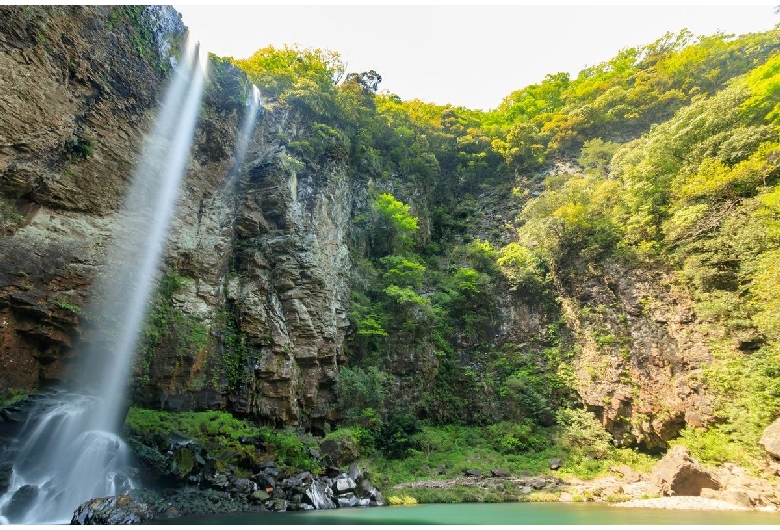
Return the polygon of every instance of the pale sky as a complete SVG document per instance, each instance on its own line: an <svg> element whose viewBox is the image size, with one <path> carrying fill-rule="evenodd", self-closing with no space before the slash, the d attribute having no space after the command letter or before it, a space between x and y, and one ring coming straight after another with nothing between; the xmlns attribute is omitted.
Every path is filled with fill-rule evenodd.
<svg viewBox="0 0 780 530"><path fill-rule="evenodd" d="M419 99L429 102L487 110L497 107L511 92L542 81L545 75L565 71L574 78L584 68L612 58L620 49L652 43L668 31L676 32L686 27L697 35L710 35L720 30L731 35L770 30L780 22L780 15L774 14L774 3L748 6L726 5L623 5L332 5L241 5L233 6L175 5L185 24L206 49L217 55L244 58L269 44L279 48L285 44L332 50L339 53L349 72L376 71L384 78L378 89L396 94L404 100Z"/></svg>

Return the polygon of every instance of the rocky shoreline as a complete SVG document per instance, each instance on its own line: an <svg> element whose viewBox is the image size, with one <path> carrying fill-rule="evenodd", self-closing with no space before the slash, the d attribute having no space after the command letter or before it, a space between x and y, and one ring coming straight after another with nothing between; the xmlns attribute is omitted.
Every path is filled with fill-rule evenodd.
<svg viewBox="0 0 780 530"><path fill-rule="evenodd" d="M639 499L611 504L611 506L622 508L666 509L677 510L712 511L749 511L751 508L723 501L695 496L680 496L676 497L666 497L647 499Z"/></svg>
<svg viewBox="0 0 780 530"><path fill-rule="evenodd" d="M650 473L639 473L627 466L611 467L612 475L589 480L554 477L511 477L495 471L491 476L465 476L453 478L427 480L398 484L386 493L389 499L393 491L410 490L423 488L446 489L461 487L471 488L488 495L493 491L511 488L519 493L517 500L521 502L597 502L623 508L640 508L686 510L739 510L780 511L780 491L776 479L754 476L742 467L727 463L714 470L705 469L699 462L692 458L685 448L679 446L673 448L658 462ZM780 470L773 468L776 477Z"/></svg>

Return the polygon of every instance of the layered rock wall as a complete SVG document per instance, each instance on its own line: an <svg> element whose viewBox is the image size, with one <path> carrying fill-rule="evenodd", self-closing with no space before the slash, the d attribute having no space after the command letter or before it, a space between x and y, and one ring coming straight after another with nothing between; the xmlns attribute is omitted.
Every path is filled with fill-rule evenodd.
<svg viewBox="0 0 780 530"><path fill-rule="evenodd" d="M180 193L160 281L173 277L182 279L164 308L149 308L175 319L161 327L156 341L142 336L143 352L137 363L132 397L140 404L174 410L224 407L275 425L323 422L334 414L331 389L340 358L346 319L346 231L349 215L345 168L334 165L315 171L290 158L280 138L295 138L295 115L287 108L270 108L258 122L244 160L234 159L250 87L246 77L228 62L212 58L188 169ZM96 275L112 266L103 262L103 250L112 236L112 223L140 151L145 131L150 129L171 68L168 53L183 45L184 29L176 11L156 8L48 7L4 7L0 62L2 69L0 172L4 240L0 253L0 386L5 393L26 392L67 377L67 361L78 357L79 341L89 340L89 290Z"/></svg>
<svg viewBox="0 0 780 530"><path fill-rule="evenodd" d="M116 9L100 7L3 6L0 10L3 23L0 27L0 227L3 237L0 253L0 389L27 392L47 382L61 378L84 319L88 289L100 266L106 240L110 235L112 221L137 158L145 131L149 127L164 80L168 57L158 55L168 32L184 31L176 11L152 9L155 20L141 26L143 7Z"/></svg>

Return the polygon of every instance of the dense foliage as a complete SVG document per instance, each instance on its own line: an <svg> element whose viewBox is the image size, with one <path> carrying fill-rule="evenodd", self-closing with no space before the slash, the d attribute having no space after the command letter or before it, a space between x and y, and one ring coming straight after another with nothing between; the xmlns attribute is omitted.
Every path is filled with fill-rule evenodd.
<svg viewBox="0 0 780 530"><path fill-rule="evenodd" d="M445 425L489 425L502 430L490 444L504 453L544 451L537 433L556 424L581 425L570 362L576 353L559 295L572 263L597 264L609 259L671 272L696 302L696 311L716 332L708 334L716 358L703 375L716 403L715 422L703 430L686 429L682 438L704 459L752 461L760 431L780 413L780 302L778 259L780 255L780 29L746 36L669 34L646 46L622 50L610 61L583 70L575 79L561 72L511 94L490 113L407 100L379 91L381 76L375 71L348 74L337 53L320 50L266 47L247 59L234 61L267 96L299 113L305 128L288 145L290 154L314 169L335 163L346 164L351 178L370 194L353 213L349 362L337 378L345 424L354 431L362 446L392 456L411 456L426 452ZM497 325L508 298L539 309L548 318L520 342L509 341ZM608 440L591 431L587 442L603 456L610 451ZM605 333L594 341L618 347L621 339ZM558 443L579 448L577 439L563 437ZM516 222L500 215L508 209L519 213Z"/></svg>

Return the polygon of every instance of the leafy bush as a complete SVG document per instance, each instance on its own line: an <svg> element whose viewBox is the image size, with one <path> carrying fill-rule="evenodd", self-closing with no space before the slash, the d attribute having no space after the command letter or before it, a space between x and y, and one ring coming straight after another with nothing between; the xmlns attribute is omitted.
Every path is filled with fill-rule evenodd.
<svg viewBox="0 0 780 530"><path fill-rule="evenodd" d="M278 465L287 467L292 470L308 470L316 473L320 471L319 466L311 456L305 445L298 435L289 431L276 431L263 427L258 427L244 420L240 420L225 412L216 411L176 413L131 407L128 412L123 429L126 436L174 433L199 442L203 447L218 447L220 455L228 459L225 464L233 463L240 466L254 462L258 457L253 442L243 443L247 440L256 439L265 443L268 453L264 456L268 460L276 460Z"/></svg>
<svg viewBox="0 0 780 530"><path fill-rule="evenodd" d="M611 435L603 428L592 412L581 409L563 409L557 410L556 417L559 428L558 440L563 447L574 453L578 453L589 458L602 459L608 455L613 447Z"/></svg>

